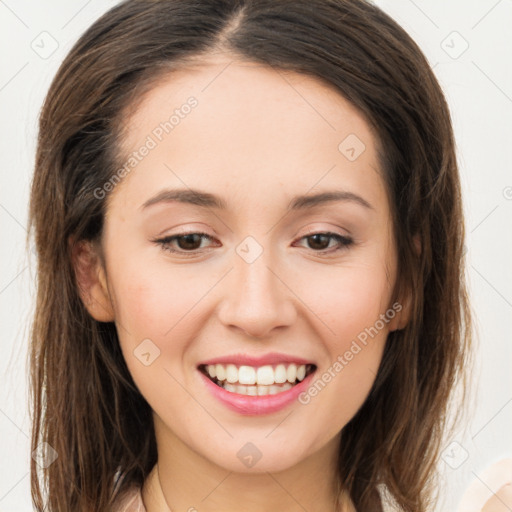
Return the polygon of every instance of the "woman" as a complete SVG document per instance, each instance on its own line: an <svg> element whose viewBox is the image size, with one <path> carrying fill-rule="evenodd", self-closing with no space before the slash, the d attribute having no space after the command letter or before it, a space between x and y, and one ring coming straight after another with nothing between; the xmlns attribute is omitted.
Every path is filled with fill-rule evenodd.
<svg viewBox="0 0 512 512"><path fill-rule="evenodd" d="M464 229L460 188L450 116L441 89L419 48L394 21L372 4L364 1L130 1L119 4L93 24L67 56L52 84L42 111L30 214L39 256L37 309L32 333L33 449L45 441L58 457L41 472L47 486L48 510L239 510L380 511L392 504L399 510L419 512L430 510L448 400L468 358L471 327L463 273ZM44 505L36 463L32 465L33 502L39 511Z"/></svg>

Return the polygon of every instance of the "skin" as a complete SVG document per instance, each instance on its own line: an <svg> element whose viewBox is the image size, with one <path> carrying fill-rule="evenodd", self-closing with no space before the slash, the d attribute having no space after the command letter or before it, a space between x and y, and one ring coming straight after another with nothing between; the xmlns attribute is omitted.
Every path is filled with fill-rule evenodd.
<svg viewBox="0 0 512 512"><path fill-rule="evenodd" d="M362 115L330 86L305 75L283 72L221 54L197 66L162 78L143 98L136 111L127 117L122 146L125 156L138 149L157 126L192 95L199 103L115 188L109 198L100 256L93 246L82 244L75 257L82 297L94 319L115 322L125 360L137 386L153 410L158 452L158 475L155 468L142 489L146 511L172 510L235 511L281 510L285 512L334 510L336 457L342 429L364 403L376 376L388 332L403 327L408 319L407 301L400 299L403 309L306 405L296 402L275 413L259 416L244 416L227 409L207 392L195 366L206 359L239 352L255 355L276 352L298 355L316 363L319 376L347 351L360 332L370 327L390 308L397 271L390 208L377 157L377 139ZM161 202L144 209L140 207L164 188L196 188L219 196L229 205L225 211L174 202ZM329 202L307 211L290 212L287 207L292 196L344 189L365 198L371 209L349 200ZM212 239L198 239L194 257L172 254L153 240L179 232L206 232ZM239 256L235 248L250 235L264 252L251 264ZM352 162L337 147L351 133L365 144L365 150ZM159 348L161 354L147 367L133 353L145 338ZM236 454L249 441L263 454L254 467L246 467ZM329 231L352 238L355 243L344 248L334 239L312 240L307 235ZM353 510L349 499L343 497L343 510ZM188 245L171 244L176 251Z"/></svg>

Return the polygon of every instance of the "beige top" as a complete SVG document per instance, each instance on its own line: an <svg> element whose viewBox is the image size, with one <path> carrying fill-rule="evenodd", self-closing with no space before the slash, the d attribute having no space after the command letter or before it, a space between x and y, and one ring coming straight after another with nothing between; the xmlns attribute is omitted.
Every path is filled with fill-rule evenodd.
<svg viewBox="0 0 512 512"><path fill-rule="evenodd" d="M507 503L512 504L512 467L512 459L505 459L496 464L485 472L486 479L494 484L500 503L492 503L492 499L488 501L494 493L487 486L484 490L477 487L478 481L468 488L458 508L458 512L494 512L500 510L504 510L500 504ZM133 485L117 498L112 506L112 512L147 512L142 499L141 488ZM397 510L384 502L384 512L390 512Z"/></svg>
<svg viewBox="0 0 512 512"><path fill-rule="evenodd" d="M147 512L143 502L140 488L133 486L128 489L116 499L112 507L112 512Z"/></svg>
<svg viewBox="0 0 512 512"><path fill-rule="evenodd" d="M127 490L123 495L119 496L112 508L112 512L146 512L146 508L144 506L140 489L134 486ZM461 508L460 510L465 512L470 510L473 512L480 512L480 510L487 512L488 508L482 509L473 506L470 508ZM389 508L385 504L384 508L385 512L394 512L395 508ZM489 507L489 512L496 510ZM499 510L504 510L500 508Z"/></svg>
<svg viewBox="0 0 512 512"><path fill-rule="evenodd" d="M142 497L141 489L135 485L133 485L127 489L120 495L116 499L112 506L112 512L147 512L143 502ZM388 509L385 509L385 512L388 512ZM390 508L390 512L394 512Z"/></svg>

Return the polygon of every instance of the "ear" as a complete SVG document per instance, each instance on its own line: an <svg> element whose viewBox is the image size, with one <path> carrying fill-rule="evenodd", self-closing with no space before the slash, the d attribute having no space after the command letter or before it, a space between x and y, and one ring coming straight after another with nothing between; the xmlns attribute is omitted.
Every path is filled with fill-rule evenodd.
<svg viewBox="0 0 512 512"><path fill-rule="evenodd" d="M395 301L391 307L390 305L390 310L396 312L394 316L390 321L388 325L390 333L392 331L404 329L409 322L411 316L412 294L408 289L407 293L403 294L402 295L399 300Z"/></svg>
<svg viewBox="0 0 512 512"><path fill-rule="evenodd" d="M390 308L396 312L395 316L389 321L389 332L404 329L410 321L412 313L413 295L412 287L409 283L401 293L400 292L399 298ZM421 253L421 242L418 234L413 237L414 249L417 257L419 257Z"/></svg>
<svg viewBox="0 0 512 512"><path fill-rule="evenodd" d="M70 240L72 262L75 273L76 282L81 299L91 316L96 320L102 322L110 322L114 321L114 312L110 296L107 285L105 269L96 247L91 241L81 241L74 243Z"/></svg>

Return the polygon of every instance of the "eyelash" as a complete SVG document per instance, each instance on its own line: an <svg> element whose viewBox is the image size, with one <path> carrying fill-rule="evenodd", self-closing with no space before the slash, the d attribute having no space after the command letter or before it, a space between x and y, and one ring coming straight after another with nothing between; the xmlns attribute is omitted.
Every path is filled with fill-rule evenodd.
<svg viewBox="0 0 512 512"><path fill-rule="evenodd" d="M205 233L192 231L153 240L153 242L161 246L163 250L178 254L194 256L197 255L200 250L184 251L186 250L176 250L171 248L171 243L177 239L191 235L197 235L201 236L201 239L212 239L214 238ZM318 251L313 250L314 253L322 255L326 255L338 252L347 248L353 244L354 242L352 238L331 232L312 232L300 238L299 240L310 238L317 235L323 235L338 241L339 247L333 250L332 249L326 249Z"/></svg>

